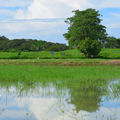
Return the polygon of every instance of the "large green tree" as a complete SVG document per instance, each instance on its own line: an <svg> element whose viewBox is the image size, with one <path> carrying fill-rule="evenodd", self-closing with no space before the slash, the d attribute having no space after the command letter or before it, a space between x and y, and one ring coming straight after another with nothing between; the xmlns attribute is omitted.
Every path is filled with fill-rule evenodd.
<svg viewBox="0 0 120 120"><path fill-rule="evenodd" d="M100 51L100 44L102 45L104 42L105 38L107 34L106 33L106 27L102 25L101 24L102 19L100 19L101 15L98 13L100 12L94 9L90 8L82 11L77 10L73 11L74 13L73 17L67 18L65 22L70 25L68 28L68 32L64 34L64 36L68 41L70 47L73 48L79 48L84 55L88 57L96 57L97 55ZM90 40L89 45L90 45L90 49L88 49L88 40ZM93 54L93 51L97 51L96 50L94 50L98 48L97 53ZM92 53L87 54L85 53L89 51L92 51ZM84 51L82 48L84 43ZM85 46L87 46L87 49L85 49ZM82 41L86 40L85 41L85 42ZM98 47L96 47L97 46L98 44ZM92 46L94 47L91 47Z"/></svg>

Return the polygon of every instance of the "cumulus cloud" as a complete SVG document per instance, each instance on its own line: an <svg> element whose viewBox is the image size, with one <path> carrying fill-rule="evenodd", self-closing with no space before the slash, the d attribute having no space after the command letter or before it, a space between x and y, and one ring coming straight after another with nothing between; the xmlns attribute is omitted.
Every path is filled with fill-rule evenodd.
<svg viewBox="0 0 120 120"><path fill-rule="evenodd" d="M58 1L54 0L34 0L32 4L29 6L27 10L25 10L19 9L16 14L15 18L20 19L27 19L42 18L58 18L62 17L62 18L70 15L72 10L77 9L84 9L89 6L89 7L93 7L93 5L86 0L81 0L83 1L77 0L56 0Z"/></svg>
<svg viewBox="0 0 120 120"><path fill-rule="evenodd" d="M54 18L67 17L71 15L71 11L77 9L84 10L82 9L90 8L94 8L98 9L105 8L115 8L120 7L120 1L118 0L115 1L111 0L95 0L97 1L93 0L33 0L33 1L30 5L27 10L19 9L16 14L15 17L15 18L20 19L26 19L43 18Z"/></svg>

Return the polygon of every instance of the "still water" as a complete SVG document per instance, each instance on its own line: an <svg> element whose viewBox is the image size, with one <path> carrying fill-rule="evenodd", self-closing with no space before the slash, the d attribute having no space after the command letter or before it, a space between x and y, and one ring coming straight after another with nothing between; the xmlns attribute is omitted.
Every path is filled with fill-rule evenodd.
<svg viewBox="0 0 120 120"><path fill-rule="evenodd" d="M91 80L86 81L82 80L78 81L66 81L57 80L53 82L51 81L37 82L22 82L24 83L16 82L15 83L10 81L0 83L0 120L120 120L120 81L118 80L96 80L96 82Z"/></svg>

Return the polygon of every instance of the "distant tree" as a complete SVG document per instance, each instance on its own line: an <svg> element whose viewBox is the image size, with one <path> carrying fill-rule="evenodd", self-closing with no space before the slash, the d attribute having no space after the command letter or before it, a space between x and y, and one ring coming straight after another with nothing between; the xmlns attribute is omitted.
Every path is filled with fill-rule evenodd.
<svg viewBox="0 0 120 120"><path fill-rule="evenodd" d="M120 38L118 38L117 41L117 48L120 48Z"/></svg>
<svg viewBox="0 0 120 120"><path fill-rule="evenodd" d="M2 51L6 50L6 46L9 41L9 39L8 38L4 36L0 36L0 50Z"/></svg>
<svg viewBox="0 0 120 120"><path fill-rule="evenodd" d="M106 36L106 27L100 24L102 20L100 18L101 14L100 16L99 11L90 8L82 11L76 10L72 12L74 12L74 16L66 19L68 20L64 21L71 26L68 27L68 32L64 34L64 36L68 41L70 48L76 48L80 49L80 51L84 53L85 56L90 57L96 57L100 51L100 44L103 44ZM87 45L86 52L81 48L84 48L85 50L85 46ZM89 45L86 43L86 44L84 43L89 41L87 40L90 40ZM93 52L89 53L88 52L92 51ZM97 52L96 54L96 50L97 48ZM86 53L87 52L87 55Z"/></svg>
<svg viewBox="0 0 120 120"><path fill-rule="evenodd" d="M104 44L105 48L117 48L118 46L118 42L116 38L112 36L113 37L106 37L105 46Z"/></svg>

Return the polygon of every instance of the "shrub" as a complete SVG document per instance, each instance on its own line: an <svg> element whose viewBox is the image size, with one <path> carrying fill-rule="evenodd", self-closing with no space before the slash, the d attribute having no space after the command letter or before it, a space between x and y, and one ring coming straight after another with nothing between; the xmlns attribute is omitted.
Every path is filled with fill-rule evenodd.
<svg viewBox="0 0 120 120"><path fill-rule="evenodd" d="M86 38L86 39L81 41L79 48L79 49L86 57L93 58L97 57L97 56L101 50L101 43L100 42L96 40L92 40L88 38Z"/></svg>

